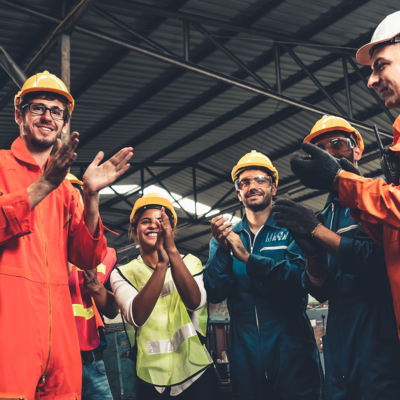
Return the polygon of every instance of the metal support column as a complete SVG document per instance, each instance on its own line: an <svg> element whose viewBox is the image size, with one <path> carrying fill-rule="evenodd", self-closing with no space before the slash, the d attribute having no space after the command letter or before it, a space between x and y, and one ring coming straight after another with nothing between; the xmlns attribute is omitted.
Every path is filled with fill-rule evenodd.
<svg viewBox="0 0 400 400"><path fill-rule="evenodd" d="M280 62L279 47L278 43L275 42L274 45L275 65L276 85L276 90L278 93L282 93L281 71Z"/></svg>
<svg viewBox="0 0 400 400"><path fill-rule="evenodd" d="M144 195L144 188L145 184L144 181L144 168L142 167L140 171L141 173L141 188L142 198Z"/></svg>
<svg viewBox="0 0 400 400"><path fill-rule="evenodd" d="M197 192L196 175L196 167L194 166L192 167L193 185L193 194L194 198L195 212L195 217L193 218L197 219Z"/></svg>
<svg viewBox="0 0 400 400"><path fill-rule="evenodd" d="M184 58L186 61L190 61L190 31L189 22L187 21L183 21L183 25L184 41Z"/></svg>
<svg viewBox="0 0 400 400"><path fill-rule="evenodd" d="M351 119L352 117L353 119L352 101L351 98L351 94L349 82L348 75L347 61L345 56L343 56L342 59L343 69L345 84L346 88L346 92L348 108L348 113Z"/></svg>
<svg viewBox="0 0 400 400"><path fill-rule="evenodd" d="M70 34L62 33L59 38L58 47L58 75L60 79L64 82L69 92L70 90ZM67 6L68 0L62 0L62 19L66 18L67 12ZM68 141L70 134L70 130L69 126L67 132L62 134L61 137L62 142Z"/></svg>

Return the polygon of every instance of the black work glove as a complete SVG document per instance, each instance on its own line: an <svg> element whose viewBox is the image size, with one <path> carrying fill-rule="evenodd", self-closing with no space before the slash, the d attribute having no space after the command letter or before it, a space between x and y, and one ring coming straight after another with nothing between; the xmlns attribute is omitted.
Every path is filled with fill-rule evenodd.
<svg viewBox="0 0 400 400"><path fill-rule="evenodd" d="M359 176L361 176L361 174L360 172L351 162L344 158L341 158L339 161L340 165L342 169L348 172L350 172Z"/></svg>
<svg viewBox="0 0 400 400"><path fill-rule="evenodd" d="M307 256L312 257L316 256L316 255L321 253L323 250L322 246L318 244L315 240L307 236L301 235L294 233L290 232L293 238L302 251L303 250Z"/></svg>
<svg viewBox="0 0 400 400"><path fill-rule="evenodd" d="M312 210L303 206L302 205L291 200L282 199L276 201L272 209L274 213L273 217L276 221L277 226L286 228L291 234L299 234L311 238L311 234L320 223L316 216Z"/></svg>
<svg viewBox="0 0 400 400"><path fill-rule="evenodd" d="M338 172L341 168L338 160L325 151L310 143L306 142L301 145L301 149L310 154L310 157L304 157L296 152L290 157L291 171L295 174L302 184L309 188L323 190L331 190Z"/></svg>
<svg viewBox="0 0 400 400"><path fill-rule="evenodd" d="M274 213L273 218L277 220L276 225L284 227L288 230L298 245L306 254L308 256L312 257L322 252L323 248L315 240L311 238L311 233L320 223L324 224L324 218L323 214L318 214L317 218L312 210L290 200L277 200L273 208Z"/></svg>

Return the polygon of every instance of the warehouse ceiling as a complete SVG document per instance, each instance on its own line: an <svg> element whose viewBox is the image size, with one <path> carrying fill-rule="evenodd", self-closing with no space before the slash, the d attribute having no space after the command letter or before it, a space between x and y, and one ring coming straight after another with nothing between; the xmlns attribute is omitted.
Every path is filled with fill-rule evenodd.
<svg viewBox="0 0 400 400"><path fill-rule="evenodd" d="M128 241L129 214L133 204L142 192L161 191L175 200L179 218L176 240L181 253L191 252L206 262L210 237L209 221L212 215L229 214L235 221L244 214L230 180L230 171L239 158L251 150L261 151L272 160L280 175L278 196L293 199L318 211L324 206L327 193L303 188L290 170L289 157L298 148L317 120L325 113L345 116L358 128L367 146L361 164L362 173L372 177L380 176L377 148L371 126L378 124L386 143L390 142L391 126L398 113L386 110L377 94L365 87L371 68L358 65L355 59L356 49L368 42L374 29L385 16L398 10L393 1L339 0L320 1L312 0L189 0L98 1L83 0L79 4L84 11L68 28L71 38L71 93L77 101L70 127L80 133L79 157L70 171L79 177L98 151L103 150L107 158L124 146L134 146L134 156L131 167L121 180L101 193L101 216L106 226L120 234L106 233L109 244L117 249L120 264L138 255L138 249ZM0 44L27 75L46 70L58 75L58 51L54 33L64 29L63 18L79 3L66 0L67 14L62 9L62 1L40 0L22 1L0 0ZM0 148L8 149L19 133L13 115L13 97L19 88L0 68Z"/></svg>

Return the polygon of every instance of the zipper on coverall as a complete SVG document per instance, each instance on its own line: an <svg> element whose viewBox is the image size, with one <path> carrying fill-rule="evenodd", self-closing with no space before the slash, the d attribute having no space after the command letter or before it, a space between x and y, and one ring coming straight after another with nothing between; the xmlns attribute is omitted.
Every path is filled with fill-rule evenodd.
<svg viewBox="0 0 400 400"><path fill-rule="evenodd" d="M48 298L49 312L49 349L48 356L45 369L41 378L41 383L44 383L49 366L52 346L52 342L51 338L52 332L52 309L51 294L50 275L48 259L47 252L47 243L45 233L44 224L43 207L41 201L39 205L40 211L42 230L44 245L45 259L47 279Z"/></svg>
<svg viewBox="0 0 400 400"><path fill-rule="evenodd" d="M266 369L262 355L261 346L261 338L260 334L258 317L257 308L255 304L255 314L257 330L259 339L260 351L261 356L265 374L266 379L268 380L267 370ZM255 236L254 239L254 241L252 243L251 236L247 230L243 230L248 234L250 241L250 245L251 249L250 253L252 254L253 252L253 248L258 234L263 227L263 225L258 231Z"/></svg>

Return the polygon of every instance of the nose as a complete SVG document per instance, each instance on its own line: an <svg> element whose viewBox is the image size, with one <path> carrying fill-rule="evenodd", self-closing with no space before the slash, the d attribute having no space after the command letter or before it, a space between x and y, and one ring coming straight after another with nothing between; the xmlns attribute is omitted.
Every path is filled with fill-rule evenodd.
<svg viewBox="0 0 400 400"><path fill-rule="evenodd" d="M375 87L379 84L380 78L376 73L372 72L371 76L369 78L367 85L367 87L371 89Z"/></svg>
<svg viewBox="0 0 400 400"><path fill-rule="evenodd" d="M45 113L41 115L41 118L47 121L52 121L53 118L52 117L49 109L46 109Z"/></svg>

